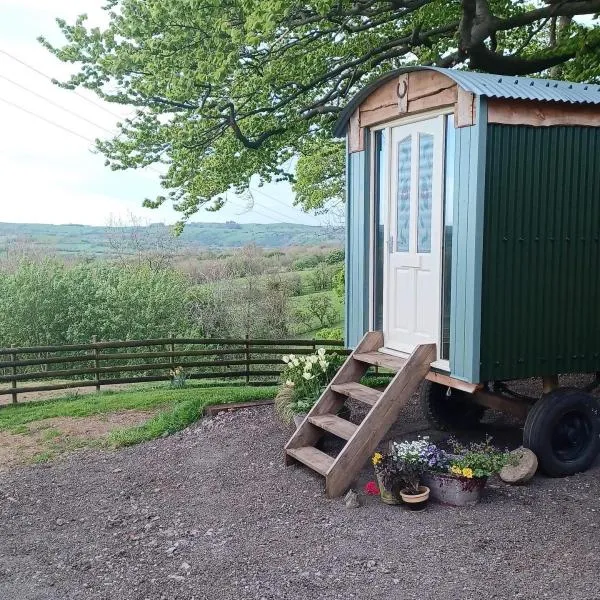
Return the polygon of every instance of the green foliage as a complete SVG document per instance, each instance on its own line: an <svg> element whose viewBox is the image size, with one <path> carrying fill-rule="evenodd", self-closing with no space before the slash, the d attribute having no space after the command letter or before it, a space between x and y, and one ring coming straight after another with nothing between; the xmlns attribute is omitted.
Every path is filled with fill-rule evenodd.
<svg viewBox="0 0 600 600"><path fill-rule="evenodd" d="M187 283L183 276L173 271L156 271L143 267L118 266L105 263L90 263L67 266L52 259L40 262L24 261L14 272L4 273L0 280L0 347L89 342L94 334L100 339L142 339L168 336L170 332L183 332L190 328L186 308Z"/></svg>
<svg viewBox="0 0 600 600"><path fill-rule="evenodd" d="M345 256L345 250L340 248L332 251L327 255L326 259L326 263L330 265L336 265L341 262L343 263Z"/></svg>
<svg viewBox="0 0 600 600"><path fill-rule="evenodd" d="M313 291L317 292L324 291L331 289L333 284L333 268L324 263L320 263L309 273L309 281L312 287Z"/></svg>
<svg viewBox="0 0 600 600"><path fill-rule="evenodd" d="M345 298L345 268L343 265L334 273L332 281L333 285L333 289L340 300Z"/></svg>
<svg viewBox="0 0 600 600"><path fill-rule="evenodd" d="M319 348L315 354L307 355L288 355L281 358L287 364L281 375L282 385L278 394L276 405L278 413L286 422L290 422L294 414L307 413L318 399L326 386L346 359L339 354L328 352L323 348Z"/></svg>
<svg viewBox="0 0 600 600"><path fill-rule="evenodd" d="M321 340L343 340L343 333L341 327L329 327L327 328L323 328L317 331L314 338Z"/></svg>
<svg viewBox="0 0 600 600"><path fill-rule="evenodd" d="M84 86L108 101L135 106L136 114L122 123L117 137L97 144L112 169L138 168L160 161L167 167L162 182L167 194L145 203L157 207L169 199L186 219L202 206L217 208L227 202L229 192L246 190L253 174L262 181L285 180L294 182L300 204L309 211L341 198L342 145L327 139L333 122L350 97L383 72L407 64L431 64L508 74L545 73L557 68L557 75L596 80L600 75L598 26L595 21L579 22L570 18L581 14L592 18L599 8L594 0L575 2L527 2L523 0L385 2L342 0L285 1L281 0L232 0L226 3L195 0L109 0L105 25L97 28L88 27L84 15L71 24L57 20L66 42L60 47L41 41L61 61L77 65L76 73L62 86L69 88ZM299 159L295 177L288 166L296 155Z"/></svg>
<svg viewBox="0 0 600 600"><path fill-rule="evenodd" d="M454 439L450 439L450 445L455 456L452 458L449 469L451 473L462 477L471 478L477 478L488 477L498 473L511 459L509 452L501 452L491 444L491 437L486 437L485 441L480 443L472 443L465 446Z"/></svg>

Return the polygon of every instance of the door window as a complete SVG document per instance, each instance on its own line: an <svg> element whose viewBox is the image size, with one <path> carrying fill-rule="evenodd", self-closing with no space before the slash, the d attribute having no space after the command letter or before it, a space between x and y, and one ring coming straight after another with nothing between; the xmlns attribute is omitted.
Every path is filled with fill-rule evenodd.
<svg viewBox="0 0 600 600"><path fill-rule="evenodd" d="M398 162L397 207L397 230L396 234L397 246L397 252L408 252L410 245L411 190L411 148L412 140L410 135L398 142L397 149Z"/></svg>
<svg viewBox="0 0 600 600"><path fill-rule="evenodd" d="M420 133L419 138L418 190L417 241L417 253L431 253L431 248L432 197L433 169L433 153L434 139L433 135Z"/></svg>

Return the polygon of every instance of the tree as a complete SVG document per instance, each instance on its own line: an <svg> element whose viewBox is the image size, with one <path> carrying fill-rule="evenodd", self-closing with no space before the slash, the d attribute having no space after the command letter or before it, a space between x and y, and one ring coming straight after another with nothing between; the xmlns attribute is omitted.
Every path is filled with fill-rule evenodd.
<svg viewBox="0 0 600 600"><path fill-rule="evenodd" d="M600 0L273 0L108 0L108 24L103 28L87 28L85 15L72 24L57 20L67 42L60 47L41 40L61 60L79 65L79 69L63 86L73 88L83 85L108 101L135 106L135 115L123 123L116 138L97 142L112 169L137 168L161 161L168 167L161 183L168 193L144 204L157 207L169 198L185 219L202 207L220 208L230 191L247 191L251 175L258 174L261 181L284 180L295 182L299 202L307 209L318 209L341 193L342 144L329 141L331 124L353 93L384 72L406 64L431 64L515 75L550 73L575 80L599 80L600 27L590 19L600 12ZM296 173L289 166L298 157ZM587 22L575 19L587 15Z"/></svg>
<svg viewBox="0 0 600 600"><path fill-rule="evenodd" d="M153 270L160 270L172 267L173 261L180 247L178 240L169 228L161 224L154 224L143 220L130 212L127 220L114 216L110 217L106 231L106 236L114 258L124 265L129 264L135 264L141 266L146 266Z"/></svg>

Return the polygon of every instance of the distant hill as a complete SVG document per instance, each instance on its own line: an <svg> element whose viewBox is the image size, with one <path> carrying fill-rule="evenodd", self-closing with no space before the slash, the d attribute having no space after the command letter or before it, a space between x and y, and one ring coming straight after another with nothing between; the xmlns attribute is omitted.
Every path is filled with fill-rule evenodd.
<svg viewBox="0 0 600 600"><path fill-rule="evenodd" d="M226 223L188 223L179 239L183 252L194 249L223 248L234 248L254 243L260 247L271 248L281 248L291 246L306 246L323 245L342 246L344 242L344 228L330 228L289 223L257 224L241 224L230 222ZM108 227L70 224L62 225L0 223L0 251L4 251L9 244L20 244L55 253L62 254L97 256L112 254L110 240L115 234L128 235L127 228L115 228L110 231ZM160 224L154 224L147 227L164 231L166 227Z"/></svg>

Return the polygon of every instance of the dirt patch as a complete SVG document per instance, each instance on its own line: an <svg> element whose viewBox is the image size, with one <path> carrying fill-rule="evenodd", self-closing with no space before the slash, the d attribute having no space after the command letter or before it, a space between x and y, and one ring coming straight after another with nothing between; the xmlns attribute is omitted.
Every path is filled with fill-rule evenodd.
<svg viewBox="0 0 600 600"><path fill-rule="evenodd" d="M348 510L341 499L329 500L323 494L323 479L302 467L285 468L281 451L291 431L274 419L272 407L220 414L172 436L114 452L95 450L74 454L43 467L26 466L0 476L0 596L4 600L311 600L323 598L330 600L429 600L452 599L588 600L600 598L600 466L578 476L555 480L537 476L528 486L510 487L495 479L489 485L479 506L458 509L433 504L423 513L412 513L360 494L362 507ZM414 398L394 428L394 437L411 437L426 430ZM519 429L491 415L478 435L488 432L508 442L519 440ZM366 466L356 487L373 477L372 469Z"/></svg>
<svg viewBox="0 0 600 600"><path fill-rule="evenodd" d="M150 419L158 411L140 411L131 410L84 417L60 417L41 420L27 425L28 432L18 433L13 433L6 431L0 431L0 472L13 468L18 465L37 459L42 461L71 450L92 444L106 437L112 430L140 425Z"/></svg>

